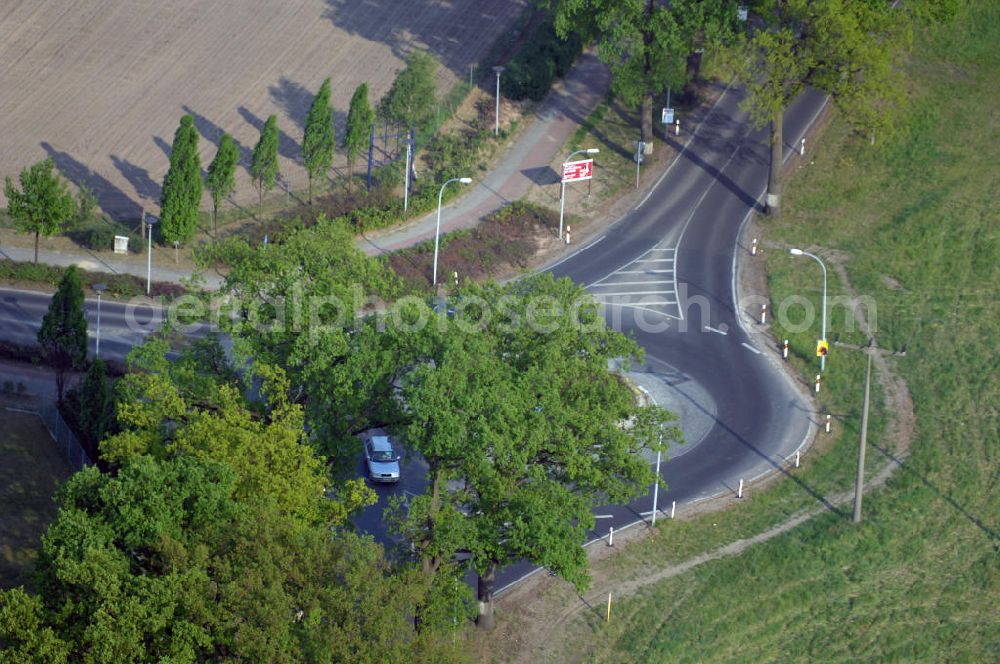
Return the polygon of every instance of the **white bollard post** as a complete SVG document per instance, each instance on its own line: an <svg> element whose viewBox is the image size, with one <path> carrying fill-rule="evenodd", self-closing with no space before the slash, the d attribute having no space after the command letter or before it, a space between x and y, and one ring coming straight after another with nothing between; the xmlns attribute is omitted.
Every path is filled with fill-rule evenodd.
<svg viewBox="0 0 1000 664"><path fill-rule="evenodd" d="M752 256L756 256L757 252L758 240L756 237L752 239L751 254Z"/></svg>
<svg viewBox="0 0 1000 664"><path fill-rule="evenodd" d="M766 324L766 314L767 306L766 304L762 304L762 308L761 312L760 323L762 325Z"/></svg>
<svg viewBox="0 0 1000 664"><path fill-rule="evenodd" d="M820 389L821 377L821 375L817 374L815 380L815 393L819 393Z"/></svg>
<svg viewBox="0 0 1000 664"><path fill-rule="evenodd" d="M825 433L829 434L831 430L831 415L827 414L826 418L825 427Z"/></svg>
<svg viewBox="0 0 1000 664"><path fill-rule="evenodd" d="M789 340L785 339L783 344L782 355L783 359L787 360L788 356Z"/></svg>
<svg viewBox="0 0 1000 664"><path fill-rule="evenodd" d="M805 152L805 139L804 136L801 140L800 147L800 156L804 156Z"/></svg>
<svg viewBox="0 0 1000 664"><path fill-rule="evenodd" d="M739 482L738 494L737 498L742 499L743 495L743 492L744 480L741 478Z"/></svg>
<svg viewBox="0 0 1000 664"><path fill-rule="evenodd" d="M676 501L672 501L670 516L671 519L674 519L675 512L676 506Z"/></svg>
<svg viewBox="0 0 1000 664"><path fill-rule="evenodd" d="M568 246L571 242L571 227L567 224L565 238L565 242Z"/></svg>
<svg viewBox="0 0 1000 664"><path fill-rule="evenodd" d="M613 547L613 536L614 530L612 525L609 529L608 545L609 547Z"/></svg>
<svg viewBox="0 0 1000 664"><path fill-rule="evenodd" d="M453 271L453 277L454 285L457 287L459 283L459 280L457 271Z"/></svg>
<svg viewBox="0 0 1000 664"><path fill-rule="evenodd" d="M796 450L795 463L795 468L799 468L800 466L800 452Z"/></svg>
<svg viewBox="0 0 1000 664"><path fill-rule="evenodd" d="M679 118L675 120L675 136L680 134L679 133L680 129Z"/></svg>

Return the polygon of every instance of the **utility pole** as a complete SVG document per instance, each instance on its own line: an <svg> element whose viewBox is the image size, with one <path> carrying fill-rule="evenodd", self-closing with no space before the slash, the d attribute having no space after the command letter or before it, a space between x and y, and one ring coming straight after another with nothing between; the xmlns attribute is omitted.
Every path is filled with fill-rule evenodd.
<svg viewBox="0 0 1000 664"><path fill-rule="evenodd" d="M853 513L853 523L860 523L862 518L862 505L866 440L868 421L870 397L870 389L872 362L874 351L874 338L872 338L866 351L867 363L859 449Z"/></svg>

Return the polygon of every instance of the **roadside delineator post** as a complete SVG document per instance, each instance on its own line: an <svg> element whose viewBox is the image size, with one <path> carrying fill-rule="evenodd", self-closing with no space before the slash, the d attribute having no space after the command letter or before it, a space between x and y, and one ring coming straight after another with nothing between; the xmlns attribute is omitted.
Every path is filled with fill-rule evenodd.
<svg viewBox="0 0 1000 664"><path fill-rule="evenodd" d="M788 356L789 340L785 339L783 343L782 355L783 359L787 360Z"/></svg>
<svg viewBox="0 0 1000 664"><path fill-rule="evenodd" d="M680 127L679 118L675 120L675 136L679 135Z"/></svg>
<svg viewBox="0 0 1000 664"><path fill-rule="evenodd" d="M566 228L565 238L565 242L568 246L571 242L571 226L567 225Z"/></svg>
<svg viewBox="0 0 1000 664"><path fill-rule="evenodd" d="M796 450L795 461L795 468L799 468L800 466L800 451Z"/></svg>
<svg viewBox="0 0 1000 664"><path fill-rule="evenodd" d="M612 594L613 593L609 592L607 605L606 622L610 623L611 612L612 598Z"/></svg>
<svg viewBox="0 0 1000 664"><path fill-rule="evenodd" d="M831 415L827 414L826 418L825 427L825 433L829 434L831 429Z"/></svg>
<svg viewBox="0 0 1000 664"><path fill-rule="evenodd" d="M821 376L820 374L817 374L815 380L815 393L819 393L820 390Z"/></svg>
<svg viewBox="0 0 1000 664"><path fill-rule="evenodd" d="M456 288L459 284L459 280L457 271L453 271L453 281Z"/></svg>
<svg viewBox="0 0 1000 664"><path fill-rule="evenodd" d="M758 240L756 237L752 239L751 254L752 256L756 256L757 252Z"/></svg>
<svg viewBox="0 0 1000 664"><path fill-rule="evenodd" d="M672 501L670 516L671 519L674 519L675 512L676 506L676 501Z"/></svg>
<svg viewBox="0 0 1000 664"><path fill-rule="evenodd" d="M609 529L608 545L609 547L613 547L613 536L614 530L612 525Z"/></svg>
<svg viewBox="0 0 1000 664"><path fill-rule="evenodd" d="M800 147L800 156L804 156L805 152L805 139L804 136L801 140Z"/></svg>
<svg viewBox="0 0 1000 664"><path fill-rule="evenodd" d="M739 482L738 492L737 496L740 500L743 496L743 492L744 480L741 478Z"/></svg>
<svg viewBox="0 0 1000 664"><path fill-rule="evenodd" d="M766 324L766 316L767 304L762 304L761 314L760 319L760 324L762 325Z"/></svg>

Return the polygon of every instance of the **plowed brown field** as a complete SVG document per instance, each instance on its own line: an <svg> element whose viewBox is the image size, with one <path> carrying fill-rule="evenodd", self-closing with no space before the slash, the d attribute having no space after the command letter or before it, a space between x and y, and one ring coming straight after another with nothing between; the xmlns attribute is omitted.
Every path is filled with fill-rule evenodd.
<svg viewBox="0 0 1000 664"><path fill-rule="evenodd" d="M441 59L440 90L445 91L482 57L499 35L508 30L529 0L4 0L0 5L0 176L16 176L21 168L50 155L67 180L94 190L103 209L118 218L136 218L141 207L156 209L173 133L182 114L191 112L204 139L200 143L203 168L212 160L221 131L231 132L243 151L237 198L247 199L254 195L246 168L264 118L277 113L281 133L282 176L294 188L303 188L307 180L298 155L304 121L312 95L326 76L331 77L338 128L342 127L351 94L359 83L368 82L373 103L387 90L408 51L425 48ZM0 206L7 205L0 190Z"/></svg>

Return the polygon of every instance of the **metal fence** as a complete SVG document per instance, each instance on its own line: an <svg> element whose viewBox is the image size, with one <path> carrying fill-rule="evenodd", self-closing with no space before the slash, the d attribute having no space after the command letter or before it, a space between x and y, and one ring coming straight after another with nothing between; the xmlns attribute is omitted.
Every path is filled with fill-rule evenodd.
<svg viewBox="0 0 1000 664"><path fill-rule="evenodd" d="M62 417L55 402L47 402L42 404L39 410L39 415L45 424L62 454L67 461L76 471L93 464L92 462L72 431Z"/></svg>

